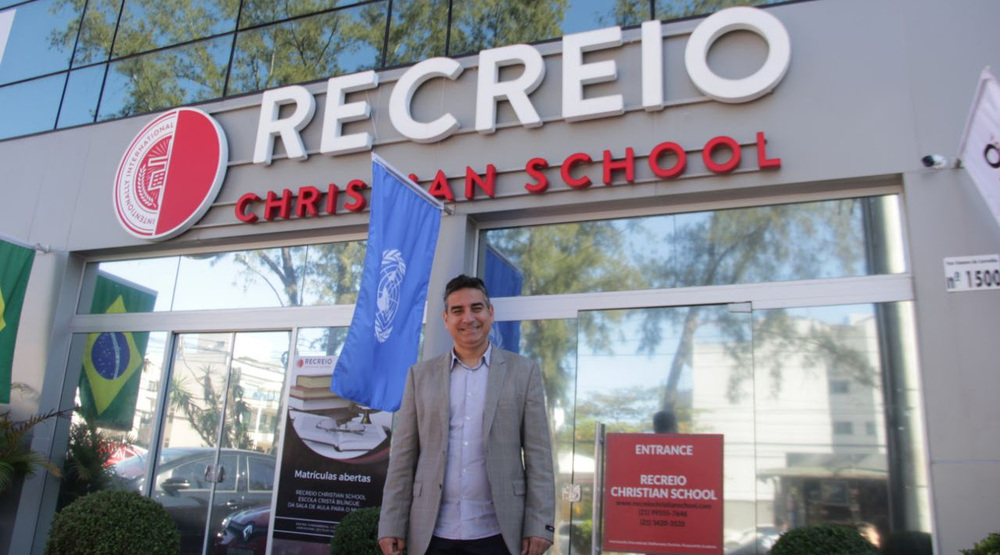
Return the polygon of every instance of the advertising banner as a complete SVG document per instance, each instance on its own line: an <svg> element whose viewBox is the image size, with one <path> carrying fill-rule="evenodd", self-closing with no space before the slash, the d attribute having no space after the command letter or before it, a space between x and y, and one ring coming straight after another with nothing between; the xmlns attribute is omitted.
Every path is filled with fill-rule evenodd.
<svg viewBox="0 0 1000 555"><path fill-rule="evenodd" d="M298 356L294 361L286 406L287 410L273 528L273 553L326 554L337 524L353 510L380 505L388 464L392 413L373 410L341 397L329 390L337 356Z"/></svg>
<svg viewBox="0 0 1000 555"><path fill-rule="evenodd" d="M723 554L723 436L714 434L607 434L604 503L603 550L614 552L689 554Z"/></svg>

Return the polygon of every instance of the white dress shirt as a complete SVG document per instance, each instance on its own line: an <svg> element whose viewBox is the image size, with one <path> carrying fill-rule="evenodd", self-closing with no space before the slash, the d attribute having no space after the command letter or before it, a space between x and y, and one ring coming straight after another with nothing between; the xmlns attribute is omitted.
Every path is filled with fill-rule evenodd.
<svg viewBox="0 0 1000 555"><path fill-rule="evenodd" d="M450 379L450 417L447 458L441 504L434 531L435 536L455 540L467 540L484 538L500 534L499 524L493 504L489 481L487 476L483 432L484 409L488 379L489 364L492 348L490 344L478 364L472 368L465 366L453 351Z"/></svg>

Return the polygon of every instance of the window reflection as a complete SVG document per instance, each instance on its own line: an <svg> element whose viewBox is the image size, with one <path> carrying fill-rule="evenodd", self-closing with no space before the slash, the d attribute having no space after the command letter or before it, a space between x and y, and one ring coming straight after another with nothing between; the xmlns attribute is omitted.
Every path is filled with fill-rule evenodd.
<svg viewBox="0 0 1000 555"><path fill-rule="evenodd" d="M110 55L114 33L121 7L121 0L87 0L86 12L83 19L83 26L77 42L73 62L74 67L96 62L106 61ZM75 38L75 26L59 32L60 40L71 46ZM83 5L79 0L75 0L79 4Z"/></svg>
<svg viewBox="0 0 1000 555"><path fill-rule="evenodd" d="M134 260L100 262L88 270L78 310L84 314L91 310L91 301L96 287L90 280L102 275L131 284L155 294L155 306L143 310L150 311L232 309L237 308L353 304L357 300L366 244L363 240L323 244Z"/></svg>
<svg viewBox="0 0 1000 555"><path fill-rule="evenodd" d="M311 14L337 7L339 2L335 0L286 0L278 3L271 0L244 0L241 14L240 27L242 28L284 20L289 18ZM358 2L346 2L343 4L353 4Z"/></svg>
<svg viewBox="0 0 1000 555"><path fill-rule="evenodd" d="M561 24L564 18L569 0L454 0L452 6L452 22L449 55L454 56L509 44L533 42L561 36Z"/></svg>
<svg viewBox="0 0 1000 555"><path fill-rule="evenodd" d="M104 120L148 112L164 108L222 96L232 37L228 36L132 58L128 58L111 64L97 119Z"/></svg>
<svg viewBox="0 0 1000 555"><path fill-rule="evenodd" d="M157 0L126 0L124 5L118 30L115 36L114 57L120 57L232 31L235 27L235 19L240 0L191 0L182 4Z"/></svg>
<svg viewBox="0 0 1000 555"><path fill-rule="evenodd" d="M107 69L104 64L70 72L63 101L58 120L57 127L61 128L88 123L95 121L98 100L102 83Z"/></svg>
<svg viewBox="0 0 1000 555"><path fill-rule="evenodd" d="M785 0L717 0L709 2L703 1L692 2L685 0L654 0L657 19L666 20L708 14L727 8L737 6L759 6L777 3ZM626 3L632 0L618 0Z"/></svg>
<svg viewBox="0 0 1000 555"><path fill-rule="evenodd" d="M82 7L82 2L76 3L66 0L44 0L14 7L15 13L0 68L0 84L8 83L66 69L69 65L70 58Z"/></svg>
<svg viewBox="0 0 1000 555"><path fill-rule="evenodd" d="M780 529L823 523L874 528L882 538L890 531L889 510L889 466L883 390L882 346L887 338L881 338L875 305L754 311L753 382L757 437L757 492L758 514L770 516L772 524ZM729 384L747 379L731 373ZM902 513L913 509L900 506L895 509Z"/></svg>
<svg viewBox="0 0 1000 555"><path fill-rule="evenodd" d="M0 88L0 106L4 107L4 112L0 120L0 139L52 129L55 123L56 112L66 79L64 74L39 79Z"/></svg>
<svg viewBox="0 0 1000 555"><path fill-rule="evenodd" d="M481 234L484 247L495 249L523 275L522 295L553 294L735 284L870 275L905 271L901 256L895 247L901 240L897 197L875 197L671 215L493 230Z"/></svg>
<svg viewBox="0 0 1000 555"><path fill-rule="evenodd" d="M341 10L241 33L238 38L229 89L231 95L324 78L335 75L375 68L379 64L384 34L387 3L378 3L358 8Z"/></svg>
<svg viewBox="0 0 1000 555"><path fill-rule="evenodd" d="M637 25L649 18L649 5L648 0L640 2L631 2L620 0L571 0L565 14L565 18L561 26L562 34L569 34L612 26L623 26Z"/></svg>
<svg viewBox="0 0 1000 555"><path fill-rule="evenodd" d="M392 6L392 22L389 33L388 50L386 57L386 66L392 66L413 63L432 57L445 55L448 26L448 0L394 0Z"/></svg>

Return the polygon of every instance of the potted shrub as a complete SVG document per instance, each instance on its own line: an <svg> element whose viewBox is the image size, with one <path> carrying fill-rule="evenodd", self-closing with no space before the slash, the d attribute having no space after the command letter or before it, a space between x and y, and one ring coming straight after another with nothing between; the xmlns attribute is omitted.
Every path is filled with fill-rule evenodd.
<svg viewBox="0 0 1000 555"><path fill-rule="evenodd" d="M979 542L976 543L972 549L964 549L960 551L964 555L1000 555L1000 533L994 532Z"/></svg>
<svg viewBox="0 0 1000 555"><path fill-rule="evenodd" d="M831 525L814 525L794 529L781 535L770 551L770 555L878 555L877 548L861 536L857 529L850 527Z"/></svg>
<svg viewBox="0 0 1000 555"><path fill-rule="evenodd" d="M174 522L164 508L156 502L131 491L109 489L87 495L70 504L57 514L52 522L46 547L47 555L70 555L90 553L109 553L163 555L176 555L180 550L180 535Z"/></svg>
<svg viewBox="0 0 1000 555"><path fill-rule="evenodd" d="M381 555L381 551L378 545L378 526L380 511L380 507L369 507L356 510L345 516L336 529L335 534L331 542L330 549L331 555Z"/></svg>

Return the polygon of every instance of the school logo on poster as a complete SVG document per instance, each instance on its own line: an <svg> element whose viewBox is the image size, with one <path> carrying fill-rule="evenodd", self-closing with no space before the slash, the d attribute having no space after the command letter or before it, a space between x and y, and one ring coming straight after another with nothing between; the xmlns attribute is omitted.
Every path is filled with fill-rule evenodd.
<svg viewBox="0 0 1000 555"><path fill-rule="evenodd" d="M138 133L123 156L116 175L114 190L115 211L120 223L127 232L139 238L158 240L170 238L185 231L205 214L218 193L225 176L228 160L228 147L226 137L221 127L209 114L193 108L178 108L160 115Z"/></svg>

